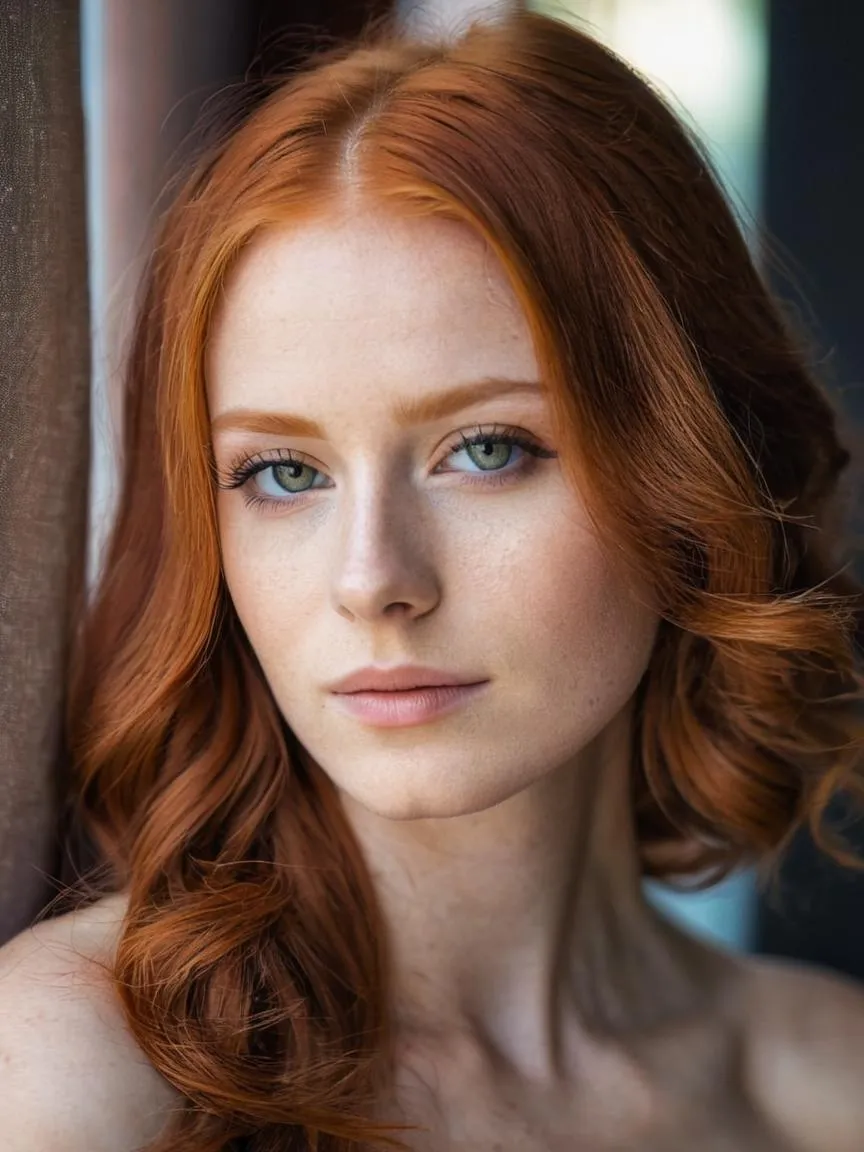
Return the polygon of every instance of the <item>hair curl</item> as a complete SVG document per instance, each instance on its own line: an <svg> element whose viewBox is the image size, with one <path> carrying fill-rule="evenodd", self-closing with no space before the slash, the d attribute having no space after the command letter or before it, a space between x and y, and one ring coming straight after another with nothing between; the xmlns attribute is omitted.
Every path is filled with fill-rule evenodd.
<svg viewBox="0 0 864 1152"><path fill-rule="evenodd" d="M148 1152L206 1152L399 1145L394 1130L369 1119L388 1073L387 965L384 928L364 862L327 778L311 762L282 719L231 604L221 572L202 352L217 295L241 249L263 228L303 223L366 201L406 215L442 214L472 226L500 258L529 320L569 472L609 547L656 590L663 622L638 695L631 784L644 875L718 878L742 862L772 863L804 824L836 859L858 864L824 826L831 797L862 794L862 589L835 553L842 541L835 488L851 457L837 437L835 415L804 348L761 278L705 151L646 82L606 48L564 21L517 10L494 22L472 22L457 40L419 43L376 19L358 40L321 47L203 151L163 220L146 276L125 384L123 488L100 583L81 618L74 646L67 726L75 773L74 815L116 888L130 896L112 975L129 1027L148 1060L185 1096L186 1105Z"/></svg>

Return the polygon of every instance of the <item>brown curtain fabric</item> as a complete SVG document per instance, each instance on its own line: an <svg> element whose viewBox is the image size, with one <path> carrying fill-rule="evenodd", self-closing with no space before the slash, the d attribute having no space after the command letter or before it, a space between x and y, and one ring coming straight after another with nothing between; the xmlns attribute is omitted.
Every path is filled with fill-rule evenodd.
<svg viewBox="0 0 864 1152"><path fill-rule="evenodd" d="M58 781L61 777L61 724L69 619L84 582L89 454L89 317L78 0L6 0L0 7L0 944L28 925L53 893L48 878L57 868Z"/></svg>

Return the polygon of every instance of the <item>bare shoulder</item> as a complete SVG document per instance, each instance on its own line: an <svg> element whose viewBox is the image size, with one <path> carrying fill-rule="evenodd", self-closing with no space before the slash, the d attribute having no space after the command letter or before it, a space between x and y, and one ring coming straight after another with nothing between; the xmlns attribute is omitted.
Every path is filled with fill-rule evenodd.
<svg viewBox="0 0 864 1152"><path fill-rule="evenodd" d="M773 958L751 957L747 961L745 987L747 1081L757 1106L795 1152L859 1152L864 1145L864 987L849 978L821 969Z"/></svg>
<svg viewBox="0 0 864 1152"><path fill-rule="evenodd" d="M0 948L0 1073L4 1086L4 1134L9 1152L34 1148L95 1152L130 1152L158 1135L179 1096L145 1059L126 1026L109 977L109 966L118 939L125 908L124 897L110 895L92 906L33 925Z"/></svg>

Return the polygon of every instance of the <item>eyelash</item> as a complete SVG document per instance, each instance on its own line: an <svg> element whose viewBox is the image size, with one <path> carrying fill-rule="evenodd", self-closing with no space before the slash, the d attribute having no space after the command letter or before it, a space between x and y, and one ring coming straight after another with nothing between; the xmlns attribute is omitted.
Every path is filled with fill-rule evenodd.
<svg viewBox="0 0 864 1152"><path fill-rule="evenodd" d="M293 463L308 466L320 475L321 471L308 464L304 456L289 449L277 449L274 456L257 453L252 456L240 455L231 462L224 473L217 478L217 487L223 490L240 489L254 476L276 465ZM496 425L490 430L477 425L468 436L462 431L450 446L445 457L461 450L490 442L519 448L535 459L556 457L557 453L544 448L535 440L516 428ZM320 489L310 488L303 492L292 494L286 491L284 500L251 493L244 496L247 507L266 506L282 508L299 504L307 496ZM511 470L501 470L484 473L462 474L472 477L466 482L474 483L477 476L483 476L482 483L501 484L508 482L526 470L524 463Z"/></svg>

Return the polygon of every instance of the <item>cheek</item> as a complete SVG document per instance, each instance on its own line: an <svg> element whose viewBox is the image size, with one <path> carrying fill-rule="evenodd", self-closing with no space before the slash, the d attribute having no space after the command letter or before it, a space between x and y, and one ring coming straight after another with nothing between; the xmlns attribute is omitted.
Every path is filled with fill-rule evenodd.
<svg viewBox="0 0 864 1152"><path fill-rule="evenodd" d="M633 586L603 552L592 534L578 525L546 537L543 547L536 547L534 564L523 577L514 624L530 639L533 658L546 669L537 676L559 698L579 700L584 707L605 712L623 706L637 686L647 666L657 634L660 619L652 607L647 590Z"/></svg>
<svg viewBox="0 0 864 1152"><path fill-rule="evenodd" d="M284 523L255 523L255 515L230 509L220 513L219 522L223 570L229 593L240 622L266 669L271 647L284 653L286 643L302 633L303 623L321 611L321 598L327 594L323 559L318 549L304 549L301 542L287 536Z"/></svg>

